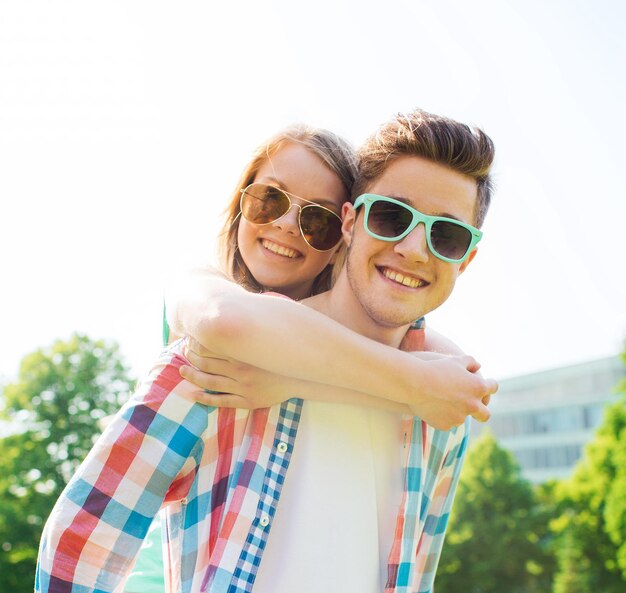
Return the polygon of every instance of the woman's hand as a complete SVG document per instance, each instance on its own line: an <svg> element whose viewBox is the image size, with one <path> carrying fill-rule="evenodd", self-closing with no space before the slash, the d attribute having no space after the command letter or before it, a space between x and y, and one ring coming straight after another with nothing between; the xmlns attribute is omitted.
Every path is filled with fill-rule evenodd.
<svg viewBox="0 0 626 593"><path fill-rule="evenodd" d="M292 381L288 378L233 359L217 356L192 338L188 338L184 353L191 366L184 365L180 369L181 376L202 389L218 393L196 392L196 400L201 404L218 407L253 409L269 407L295 396L290 390Z"/></svg>
<svg viewBox="0 0 626 593"><path fill-rule="evenodd" d="M407 403L414 415L419 417L435 428L442 430L448 430L463 423L468 415L481 422L487 421L491 415L487 407L491 396L499 389L496 380L483 378L479 373L480 365L472 356L458 355L451 356L425 352L414 352L413 355L427 363L421 376L420 389L414 392L413 396Z"/></svg>

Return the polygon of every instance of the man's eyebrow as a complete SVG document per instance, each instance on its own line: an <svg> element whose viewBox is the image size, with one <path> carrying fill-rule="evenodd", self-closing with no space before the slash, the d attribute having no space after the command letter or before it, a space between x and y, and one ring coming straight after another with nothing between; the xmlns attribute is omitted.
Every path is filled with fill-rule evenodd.
<svg viewBox="0 0 626 593"><path fill-rule="evenodd" d="M308 202L312 202L322 204L327 204L331 206L336 209L338 204L332 200L324 198L316 198L313 200L309 200L289 191L283 182L271 175L265 175L260 178L263 179L263 184L269 181L284 191L288 194Z"/></svg>
<svg viewBox="0 0 626 593"><path fill-rule="evenodd" d="M406 204L407 205L414 208L414 207L410 200L402 196L394 195L395 194L390 194L386 196ZM434 214L431 216L436 216L448 218L459 221L460 222L464 222L459 217L447 212L441 212Z"/></svg>

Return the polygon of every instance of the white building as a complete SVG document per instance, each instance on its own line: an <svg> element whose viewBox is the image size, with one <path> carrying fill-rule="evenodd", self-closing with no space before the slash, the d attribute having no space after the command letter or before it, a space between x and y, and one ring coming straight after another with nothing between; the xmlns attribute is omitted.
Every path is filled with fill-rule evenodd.
<svg viewBox="0 0 626 593"><path fill-rule="evenodd" d="M622 359L616 356L560 368L516 377L500 381L500 389L491 402L492 419L486 424L473 423L472 440L485 430L490 429L500 445L512 451L521 466L524 477L536 483L550 479L567 477L581 456L584 445L591 440L602 419L605 406L617 398L615 387L626 374Z"/></svg>

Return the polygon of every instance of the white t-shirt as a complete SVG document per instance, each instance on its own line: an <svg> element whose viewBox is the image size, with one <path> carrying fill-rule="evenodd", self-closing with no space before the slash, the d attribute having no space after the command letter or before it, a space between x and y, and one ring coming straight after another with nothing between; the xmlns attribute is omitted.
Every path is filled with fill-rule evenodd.
<svg viewBox="0 0 626 593"><path fill-rule="evenodd" d="M304 405L290 465L254 587L254 593L381 593L387 580L387 562L393 540L396 517L403 493L401 469L402 451L401 416L364 407L306 401Z"/></svg>

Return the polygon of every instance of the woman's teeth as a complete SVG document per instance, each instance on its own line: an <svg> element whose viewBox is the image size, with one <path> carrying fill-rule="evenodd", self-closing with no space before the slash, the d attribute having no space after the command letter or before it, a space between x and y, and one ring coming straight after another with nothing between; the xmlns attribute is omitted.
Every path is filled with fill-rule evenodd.
<svg viewBox="0 0 626 593"><path fill-rule="evenodd" d="M263 247L268 250L279 255L284 256L290 258L294 258L298 256L298 252L290 248L284 247L267 240L263 240L262 243Z"/></svg>

